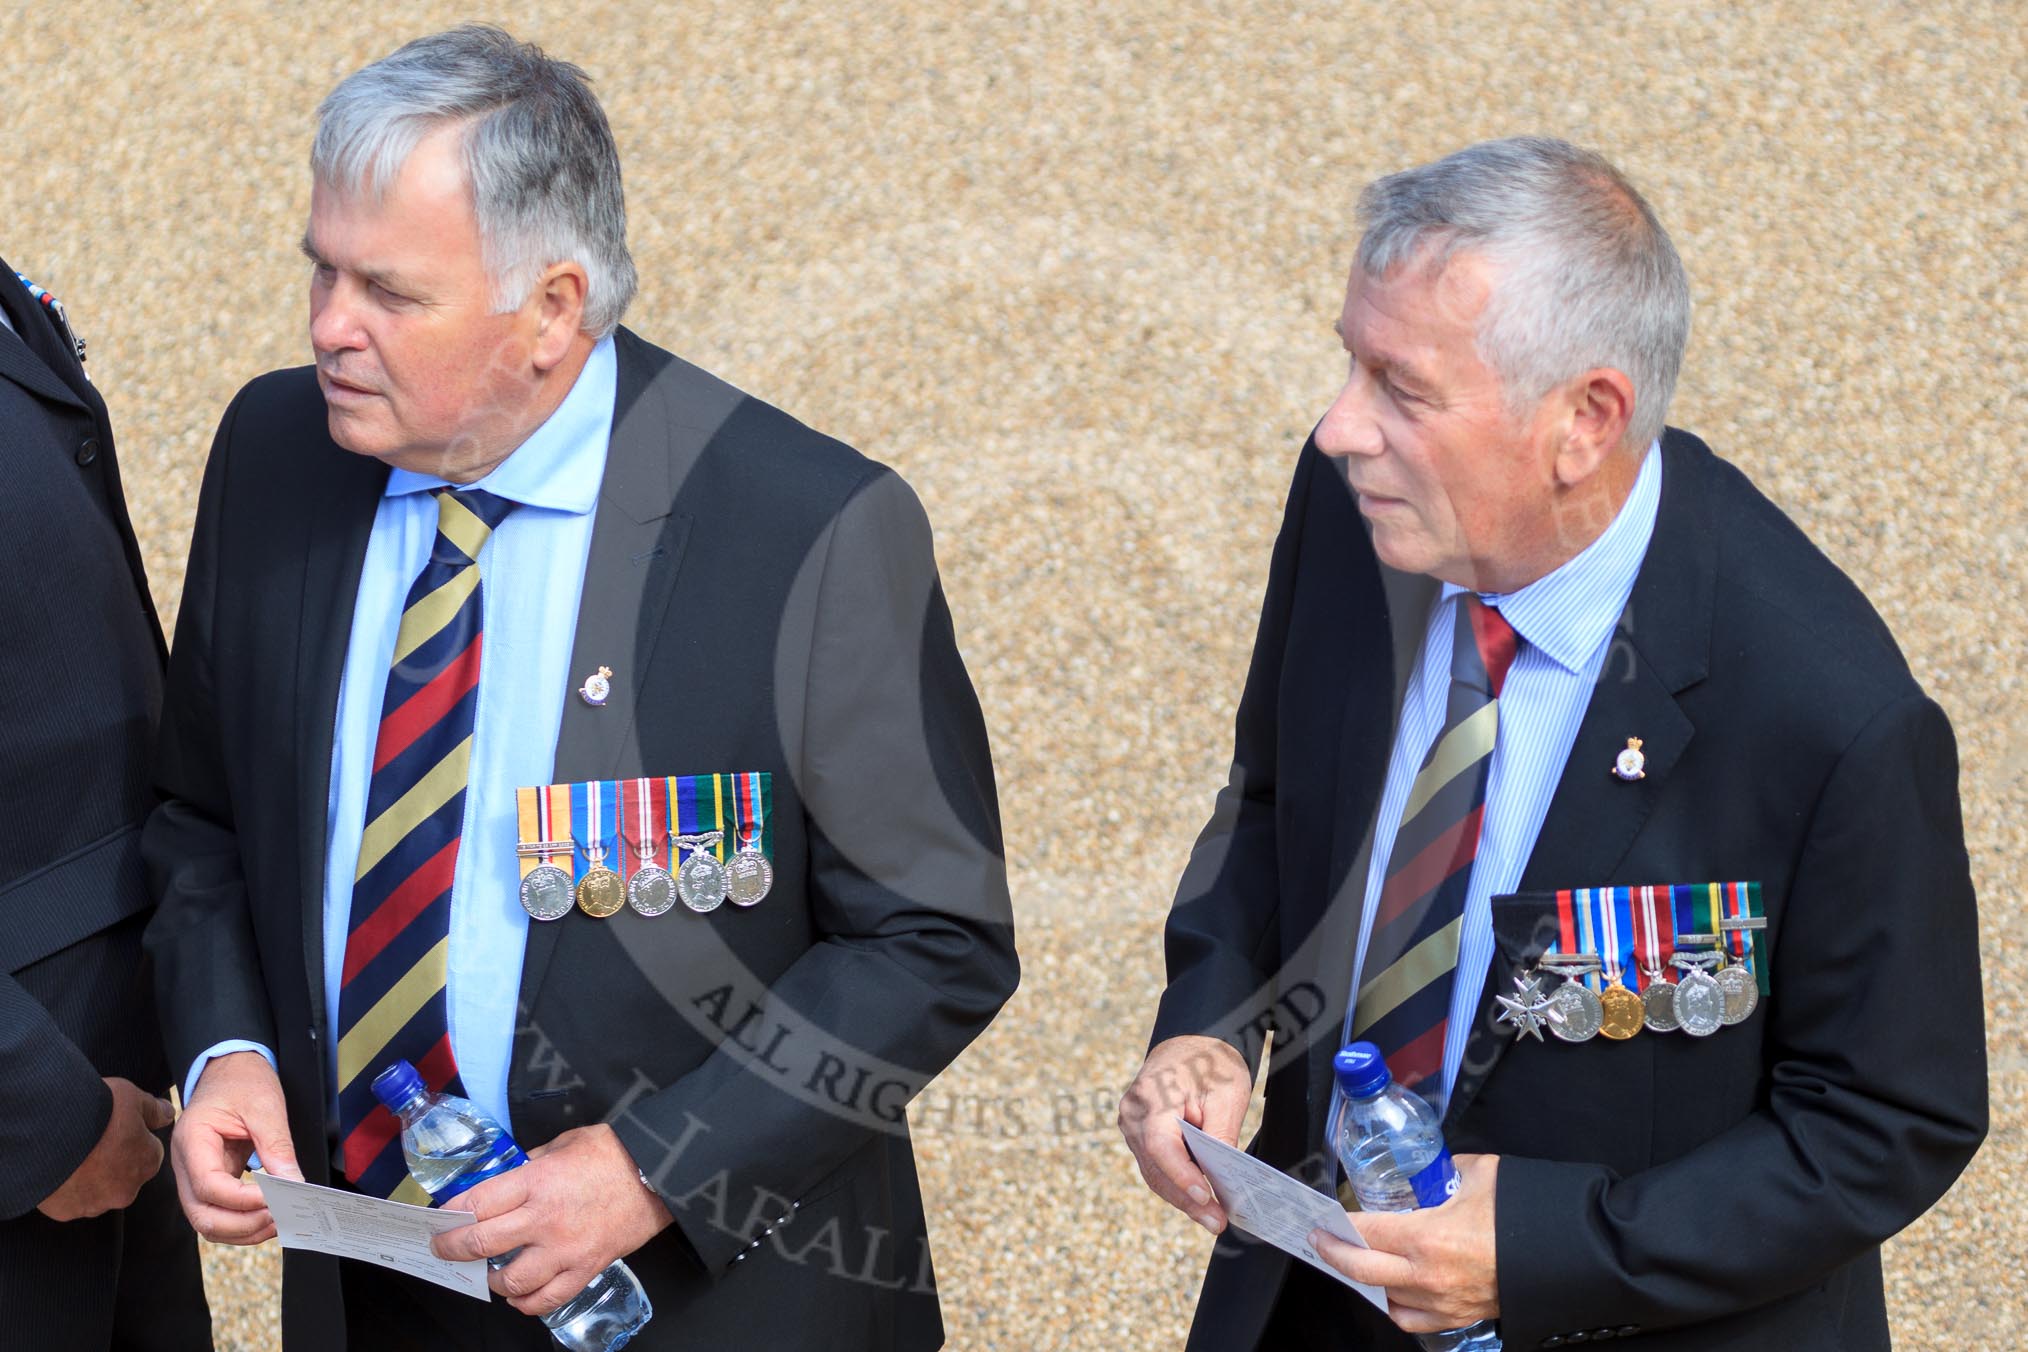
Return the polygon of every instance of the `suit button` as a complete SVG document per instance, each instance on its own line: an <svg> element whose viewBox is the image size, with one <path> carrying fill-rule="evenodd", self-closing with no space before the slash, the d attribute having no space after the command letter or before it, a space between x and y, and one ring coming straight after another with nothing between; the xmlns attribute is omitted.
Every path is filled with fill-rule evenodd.
<svg viewBox="0 0 2028 1352"><path fill-rule="evenodd" d="M81 467L87 467L94 463L98 455L99 449L99 441L94 437L87 437L79 445L75 453L75 461Z"/></svg>
<svg viewBox="0 0 2028 1352"><path fill-rule="evenodd" d="M1629 1324L1619 1327L1616 1331L1616 1336L1623 1337L1628 1337L1636 1335L1640 1332L1640 1326Z"/></svg>
<svg viewBox="0 0 2028 1352"><path fill-rule="evenodd" d="M1612 1339L1615 1335L1615 1330L1611 1328L1602 1328L1591 1332L1591 1341L1602 1341Z"/></svg>

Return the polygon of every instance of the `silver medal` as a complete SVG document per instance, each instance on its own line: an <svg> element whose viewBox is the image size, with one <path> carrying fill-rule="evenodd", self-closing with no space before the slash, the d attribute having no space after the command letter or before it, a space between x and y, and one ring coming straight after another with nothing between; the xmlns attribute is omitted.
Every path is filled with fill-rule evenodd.
<svg viewBox="0 0 2028 1352"><path fill-rule="evenodd" d="M1656 1032L1674 1032L1681 1026L1675 1012L1675 986L1664 979L1659 971L1647 973L1647 985L1643 993L1644 1021L1649 1030Z"/></svg>
<svg viewBox="0 0 2028 1352"><path fill-rule="evenodd" d="M650 863L638 867L629 881L627 892L628 906L639 914L650 917L659 916L670 910L677 900L677 882L667 870L656 864Z"/></svg>
<svg viewBox="0 0 2028 1352"><path fill-rule="evenodd" d="M1513 996L1496 996L1500 1009L1495 1021L1509 1023L1514 1026L1516 1040L1525 1035L1542 1042L1542 1028L1551 1022L1550 1000L1541 993L1541 978L1532 972L1513 977L1516 992Z"/></svg>
<svg viewBox="0 0 2028 1352"><path fill-rule="evenodd" d="M1598 996L1580 981L1566 980L1550 997L1550 1024L1552 1032L1561 1040L1574 1043L1588 1041L1599 1033L1603 1020L1603 1007Z"/></svg>
<svg viewBox="0 0 2028 1352"><path fill-rule="evenodd" d="M748 845L735 853L728 867L729 881L729 899L737 906L746 907L755 905L767 896L774 883L774 869L764 853L754 846Z"/></svg>
<svg viewBox="0 0 2028 1352"><path fill-rule="evenodd" d="M1713 978L1723 994L1721 1020L1726 1026L1735 1025L1749 1017L1757 1006L1759 996L1756 981L1743 965L1730 965L1716 972Z"/></svg>
<svg viewBox="0 0 2028 1352"><path fill-rule="evenodd" d="M723 837L722 830L675 837L677 846L691 851L680 866L677 875L677 891L684 904L694 912L707 913L716 909L728 898L730 882L726 868L709 852Z"/></svg>
<svg viewBox="0 0 2028 1352"><path fill-rule="evenodd" d="M1676 985L1672 1008L1682 1029L1694 1037L1706 1037L1716 1032L1723 1024L1725 997L1719 983L1706 971L1700 968L1686 971Z"/></svg>
<svg viewBox="0 0 2028 1352"><path fill-rule="evenodd" d="M555 921L568 913L574 905L571 875L555 865L544 863L529 872L521 881L519 888L519 902L531 918L542 921Z"/></svg>

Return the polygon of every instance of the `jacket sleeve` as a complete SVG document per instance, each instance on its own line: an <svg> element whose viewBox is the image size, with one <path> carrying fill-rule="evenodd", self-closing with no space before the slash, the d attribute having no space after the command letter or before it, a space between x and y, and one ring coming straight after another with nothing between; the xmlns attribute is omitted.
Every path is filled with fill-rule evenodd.
<svg viewBox="0 0 2028 1352"><path fill-rule="evenodd" d="M1987 1127L1983 1022L1975 900L1962 836L1954 740L1942 710L1913 693L1877 713L1842 754L1821 795L1803 843L1773 960L1763 1108L1689 1154L1626 1178L1591 1165L1502 1157L1496 1203L1501 1322L1507 1346L1530 1349L1559 1331L1634 1324L1645 1330L1692 1324L1745 1310L1810 1286L1906 1226L1940 1197L1975 1153Z"/></svg>
<svg viewBox="0 0 2028 1352"><path fill-rule="evenodd" d="M860 483L829 530L814 596L798 776L810 837L809 903L819 939L765 990L766 1017L803 1028L840 1074L876 1085L859 1112L756 1075L736 1050L723 1047L692 1073L614 1114L612 1124L709 1271L721 1271L748 1247L738 1229L712 1223L704 1212L775 1216L883 1131L903 1131L905 1101L984 1029L1016 987L1018 967L987 732L936 575L929 524L916 498L897 477L883 471ZM703 1195L710 1207L685 1205Z"/></svg>
<svg viewBox="0 0 2028 1352"><path fill-rule="evenodd" d="M89 1060L57 1027L42 1006L11 976L0 974L0 1222L23 1215L49 1196L73 1174L102 1136L112 1110L112 1095Z"/></svg>
<svg viewBox="0 0 2028 1352"><path fill-rule="evenodd" d="M241 1039L276 1045L252 924L221 739L213 672L220 655L214 644L224 520L229 510L228 467L234 425L242 400L235 400L223 419L206 469L168 674L155 766L159 804L144 827L143 849L159 905L146 933L170 1066L180 1079L198 1055L219 1042Z"/></svg>
<svg viewBox="0 0 2028 1352"><path fill-rule="evenodd" d="M1193 847L1166 923L1164 938L1167 979L1150 1040L1151 1045L1181 1035L1213 1036L1230 1042L1254 1069L1262 1044L1246 1036L1243 1011L1271 1002L1270 986L1278 959L1279 870L1276 831L1277 737L1282 670L1308 495L1322 454L1307 444L1298 463L1271 559L1268 582L1251 661L1235 719L1234 750L1227 781Z"/></svg>

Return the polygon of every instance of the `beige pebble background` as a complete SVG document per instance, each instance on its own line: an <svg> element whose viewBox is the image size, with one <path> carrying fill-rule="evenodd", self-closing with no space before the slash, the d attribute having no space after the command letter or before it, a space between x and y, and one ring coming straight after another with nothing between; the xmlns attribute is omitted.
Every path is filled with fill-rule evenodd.
<svg viewBox="0 0 2028 1352"><path fill-rule="evenodd" d="M1602 148L1643 184L1686 255L1698 306L1674 417L1742 465L1867 590L1960 730L1968 836L1982 904L1994 1130L1960 1186L1887 1249L1898 1346L1927 1350L2028 1344L2028 1061L2022 1041L2028 937L2017 902L2028 879L2027 493L2016 472L2028 400L2028 231L2020 175L2028 49L2020 3L1279 3L1167 4L1146 0L518 5L495 15L447 4L233 5L98 2L0 7L0 252L67 300L113 411L133 514L163 610L174 613L201 465L218 413L243 380L306 357L301 232L312 107L338 76L413 36L467 17L497 17L593 74L622 146L642 281L633 327L905 472L928 503L961 639L993 729L1026 967L1024 987L995 1026L915 1107L953 1349L1135 1349L1179 1346L1209 1241L1143 1191L1111 1124L1113 1102L1137 1063L1161 979L1158 935L1170 887L1223 771L1232 714L1290 465L1343 369L1331 327L1353 241L1349 207L1365 180L1491 135L1549 131ZM276 1255L207 1251L221 1349L275 1347Z"/></svg>

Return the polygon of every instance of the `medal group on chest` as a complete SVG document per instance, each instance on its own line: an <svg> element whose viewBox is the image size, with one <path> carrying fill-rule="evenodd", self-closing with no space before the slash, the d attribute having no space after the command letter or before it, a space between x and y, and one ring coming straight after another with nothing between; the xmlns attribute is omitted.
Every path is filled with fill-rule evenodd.
<svg viewBox="0 0 2028 1352"><path fill-rule="evenodd" d="M762 902L773 886L772 779L768 772L656 777L522 788L517 791L521 905L532 919L554 922L574 909L601 920L628 908L645 917L661 917L681 902L691 913L708 914L727 902L746 908Z"/></svg>
<svg viewBox="0 0 2028 1352"><path fill-rule="evenodd" d="M1558 939L1514 980L1514 992L1496 996L1497 1021L1541 1042L1545 1029L1561 1041L1577 1043L1599 1037L1626 1041L1645 1029L1657 1033L1682 1032L1701 1038L1748 1019L1767 990L1767 962L1757 938L1766 929L1759 882L1729 882L1562 890L1554 894ZM1522 903L1526 897L1502 897L1495 903ZM1560 980L1553 988L1544 988L1551 976Z"/></svg>

